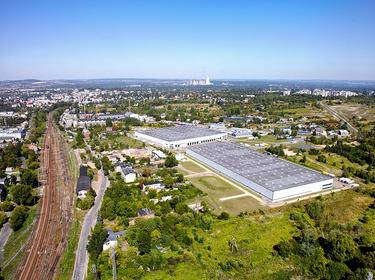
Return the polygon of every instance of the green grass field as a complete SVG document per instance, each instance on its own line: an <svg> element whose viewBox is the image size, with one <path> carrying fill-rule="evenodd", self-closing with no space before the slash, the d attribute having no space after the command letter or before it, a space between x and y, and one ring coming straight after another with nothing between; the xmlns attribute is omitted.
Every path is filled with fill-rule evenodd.
<svg viewBox="0 0 375 280"><path fill-rule="evenodd" d="M71 279L73 273L75 258L75 251L77 247L79 239L81 228L81 222L84 217L84 213L81 211L76 211L75 214L74 220L72 223L69 233L69 237L67 245L60 261L58 269L58 273L56 279L62 280L66 280Z"/></svg>
<svg viewBox="0 0 375 280"><path fill-rule="evenodd" d="M263 136L258 139L252 140L245 138L239 138L235 140L240 143L252 144L252 145L260 143L265 143L270 144L284 142L288 141L286 139L282 139L278 140L275 136L270 134L270 135Z"/></svg>
<svg viewBox="0 0 375 280"><path fill-rule="evenodd" d="M107 147L109 148L107 149L112 149L116 150L132 148L140 148L144 147L144 143L132 138L128 137L129 136L113 135L109 135L105 138L101 138L100 141L100 146ZM94 148L98 148L100 147L96 147Z"/></svg>
<svg viewBox="0 0 375 280"><path fill-rule="evenodd" d="M253 198L249 197L245 197L227 200L225 201L220 201L220 199L225 197L242 194L243 192L220 178L216 176L212 175L212 176L193 177L187 178L191 183L202 191L208 195L203 197L202 196L201 200L206 201L212 208L215 213L220 213L223 211L225 211L232 215L236 215L240 213L240 212L251 211L261 208L259 202Z"/></svg>
<svg viewBox="0 0 375 280"><path fill-rule="evenodd" d="M192 172L196 173L205 172L205 169L204 169L198 165L191 161L182 161L184 162L180 162L180 165L184 168Z"/></svg>

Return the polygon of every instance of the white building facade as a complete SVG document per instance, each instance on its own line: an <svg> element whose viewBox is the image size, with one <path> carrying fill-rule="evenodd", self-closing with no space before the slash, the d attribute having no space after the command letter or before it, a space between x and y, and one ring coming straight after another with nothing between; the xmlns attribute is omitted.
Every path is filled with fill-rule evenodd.
<svg viewBox="0 0 375 280"><path fill-rule="evenodd" d="M159 129L150 130L146 131L135 131L135 137L142 141L157 145L163 147L172 149L185 148L190 146L199 144L212 142L220 140L226 139L227 133L216 131L206 128L196 127L189 125L182 125L178 126Z"/></svg>

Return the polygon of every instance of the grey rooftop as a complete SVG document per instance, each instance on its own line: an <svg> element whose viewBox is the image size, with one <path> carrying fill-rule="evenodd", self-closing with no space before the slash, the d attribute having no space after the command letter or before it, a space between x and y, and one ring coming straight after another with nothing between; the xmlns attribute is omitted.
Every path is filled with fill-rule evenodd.
<svg viewBox="0 0 375 280"><path fill-rule="evenodd" d="M238 144L226 142L214 142L193 146L188 149L221 166L271 191L277 191L327 180L331 178L318 172L284 160L275 157L271 155L266 155Z"/></svg>
<svg viewBox="0 0 375 280"><path fill-rule="evenodd" d="M173 141L177 141L202 137L217 135L224 134L220 132L206 128L198 127L191 125L179 125L175 126L169 127L139 131L138 133L146 135L166 141L170 142Z"/></svg>

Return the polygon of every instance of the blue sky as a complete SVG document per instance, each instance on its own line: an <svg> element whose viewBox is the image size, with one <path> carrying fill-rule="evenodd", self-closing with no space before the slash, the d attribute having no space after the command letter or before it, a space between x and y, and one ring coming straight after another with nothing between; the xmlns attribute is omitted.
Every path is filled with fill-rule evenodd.
<svg viewBox="0 0 375 280"><path fill-rule="evenodd" d="M135 0L131 1L72 1L64 0L36 1L12 1L0 1L0 79L38 78L43 79L94 78L199 78L208 74L214 79L228 78L241 79L362 79L375 80L375 0L334 1L308 0L282 0L184 1Z"/></svg>

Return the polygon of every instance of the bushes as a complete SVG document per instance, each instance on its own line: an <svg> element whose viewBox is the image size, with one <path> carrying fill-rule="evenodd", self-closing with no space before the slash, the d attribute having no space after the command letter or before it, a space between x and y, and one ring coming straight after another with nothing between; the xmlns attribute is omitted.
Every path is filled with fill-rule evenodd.
<svg viewBox="0 0 375 280"><path fill-rule="evenodd" d="M218 217L218 219L223 220L228 220L230 217L228 213L226 212L221 212L221 213Z"/></svg>
<svg viewBox="0 0 375 280"><path fill-rule="evenodd" d="M298 267L302 267L302 275L308 278L329 279L359 279L356 275L363 275L369 269L373 269L375 264L375 247L372 243L364 242L368 233L362 230L362 224L361 220L355 224L339 225L328 222L324 201L318 200L308 204L304 208L307 214L300 212L295 212L290 215L290 219L294 221L300 233L289 240L283 240L273 247L276 252L282 257L294 261ZM315 221L315 225L310 220L310 218ZM367 209L371 209L371 204Z"/></svg>
<svg viewBox="0 0 375 280"><path fill-rule="evenodd" d="M28 216L28 208L24 206L20 205L22 206L17 206L13 211L11 216L9 220L11 227L14 231L16 231L21 228Z"/></svg>
<svg viewBox="0 0 375 280"><path fill-rule="evenodd" d="M332 259L340 262L344 262L354 258L359 252L357 244L354 241L351 236L342 232L337 230L332 230L334 231L331 231L328 238L329 244L329 249L327 253L330 258Z"/></svg>
<svg viewBox="0 0 375 280"><path fill-rule="evenodd" d="M1 229L3 225L7 222L8 218L6 214L7 213L1 212L0 213L0 229Z"/></svg>
<svg viewBox="0 0 375 280"><path fill-rule="evenodd" d="M13 203L9 201L5 201L1 203L0 206L0 210L6 212L12 211L15 207Z"/></svg>

